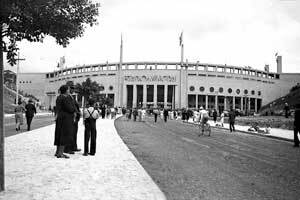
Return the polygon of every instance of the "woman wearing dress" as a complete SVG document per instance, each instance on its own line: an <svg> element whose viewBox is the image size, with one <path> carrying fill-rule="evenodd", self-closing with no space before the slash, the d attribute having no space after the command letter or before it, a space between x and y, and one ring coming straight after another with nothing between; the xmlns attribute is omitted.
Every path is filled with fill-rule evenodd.
<svg viewBox="0 0 300 200"><path fill-rule="evenodd" d="M20 125L24 124L23 123L23 114L25 111L25 107L23 106L21 101L18 101L18 104L15 109L15 117L16 127L16 131L20 131Z"/></svg>

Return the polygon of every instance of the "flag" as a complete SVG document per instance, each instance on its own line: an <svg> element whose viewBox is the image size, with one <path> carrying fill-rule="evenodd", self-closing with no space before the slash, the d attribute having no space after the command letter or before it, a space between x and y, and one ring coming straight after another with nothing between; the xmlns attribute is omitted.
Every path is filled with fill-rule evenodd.
<svg viewBox="0 0 300 200"><path fill-rule="evenodd" d="M62 69L65 63L65 56L62 56L61 58L60 56L59 67L60 68Z"/></svg>
<svg viewBox="0 0 300 200"><path fill-rule="evenodd" d="M183 32L181 32L181 34L179 38L179 45L181 46L183 43Z"/></svg>

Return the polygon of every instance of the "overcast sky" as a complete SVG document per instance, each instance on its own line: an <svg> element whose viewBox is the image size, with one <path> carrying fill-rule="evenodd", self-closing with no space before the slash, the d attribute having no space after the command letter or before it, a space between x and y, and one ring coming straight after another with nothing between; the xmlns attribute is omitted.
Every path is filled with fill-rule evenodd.
<svg viewBox="0 0 300 200"><path fill-rule="evenodd" d="M67 67L72 67L76 65L104 63L109 62L119 62L120 34L123 33L123 62L134 61L168 61L173 62L180 61L180 54L179 37L182 30L185 50L183 59L191 62L197 62L243 66L250 66L256 69L263 70L265 64L270 64L270 71L276 72L275 52L283 56L283 72L300 72L300 0L294 0L160 0L97 0L101 3L99 19L99 25L87 28L84 36L71 41L70 45L66 48L59 47L53 38L47 37L43 43L34 43L24 42L20 43L20 49L21 57L27 59L20 63L20 72L49 72L55 70L60 57L65 55ZM15 69L10 67L6 63L6 69Z"/></svg>

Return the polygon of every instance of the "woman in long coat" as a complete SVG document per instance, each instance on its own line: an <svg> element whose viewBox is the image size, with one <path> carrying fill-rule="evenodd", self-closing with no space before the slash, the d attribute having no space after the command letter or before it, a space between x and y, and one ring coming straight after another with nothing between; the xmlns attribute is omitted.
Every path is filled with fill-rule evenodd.
<svg viewBox="0 0 300 200"><path fill-rule="evenodd" d="M69 95L69 87L65 85L64 85L60 87L60 94L57 98L56 103L56 108L57 114L55 132L55 136L54 145L58 147L57 148L55 155L58 158L69 158L67 155L63 154L65 145L69 145L72 144L73 124L75 119L75 115L76 109L74 104L72 100Z"/></svg>

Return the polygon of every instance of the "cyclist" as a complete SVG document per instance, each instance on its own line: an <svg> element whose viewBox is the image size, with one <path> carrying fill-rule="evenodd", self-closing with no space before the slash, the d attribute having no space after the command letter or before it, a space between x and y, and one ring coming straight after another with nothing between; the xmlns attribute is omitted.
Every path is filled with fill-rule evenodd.
<svg viewBox="0 0 300 200"><path fill-rule="evenodd" d="M200 115L200 125L202 133L203 136L204 133L204 126L207 124L209 117L208 113L201 105L199 113ZM199 135L200 137L200 134Z"/></svg>

